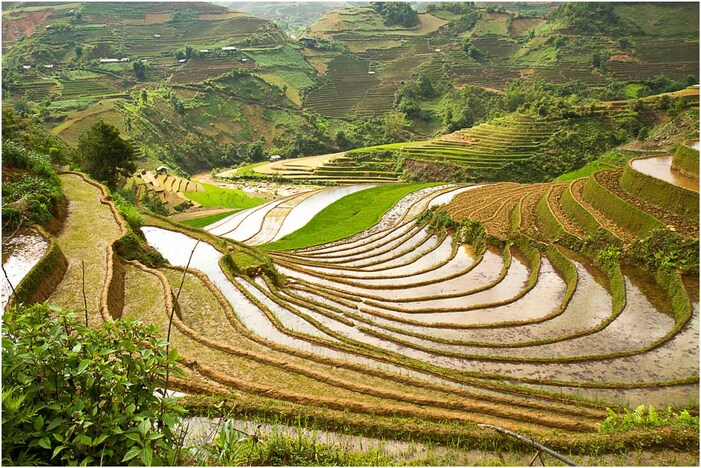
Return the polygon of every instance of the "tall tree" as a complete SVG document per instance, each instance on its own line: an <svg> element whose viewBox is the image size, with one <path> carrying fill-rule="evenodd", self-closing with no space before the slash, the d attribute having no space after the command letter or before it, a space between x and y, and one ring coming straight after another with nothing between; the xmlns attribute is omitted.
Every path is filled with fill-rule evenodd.
<svg viewBox="0 0 701 468"><path fill-rule="evenodd" d="M80 137L77 149L84 168L94 179L106 183L109 187L115 188L118 176L130 176L136 169L134 154L132 146L119 136L119 130L113 126L99 121Z"/></svg>

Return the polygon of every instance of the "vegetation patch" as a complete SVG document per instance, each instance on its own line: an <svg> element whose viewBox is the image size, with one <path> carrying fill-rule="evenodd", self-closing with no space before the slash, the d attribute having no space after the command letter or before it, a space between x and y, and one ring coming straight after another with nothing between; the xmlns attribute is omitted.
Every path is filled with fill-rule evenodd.
<svg viewBox="0 0 701 468"><path fill-rule="evenodd" d="M186 192L185 196L190 199L196 201L204 207L214 207L238 209L243 209L253 207L265 203L266 199L250 197L240 190L227 189L209 184L203 183L204 192Z"/></svg>
<svg viewBox="0 0 701 468"><path fill-rule="evenodd" d="M266 250L286 250L297 249L331 242L351 236L370 227L379 221L383 214L393 206L400 199L412 192L436 184L401 184L399 185L389 185L363 190L347 196L333 203L321 211L308 223L301 229L290 234L275 242L261 246Z"/></svg>
<svg viewBox="0 0 701 468"><path fill-rule="evenodd" d="M201 217L179 221L179 223L189 227L201 229L208 225L209 225L227 217L237 212L239 210L234 210Z"/></svg>

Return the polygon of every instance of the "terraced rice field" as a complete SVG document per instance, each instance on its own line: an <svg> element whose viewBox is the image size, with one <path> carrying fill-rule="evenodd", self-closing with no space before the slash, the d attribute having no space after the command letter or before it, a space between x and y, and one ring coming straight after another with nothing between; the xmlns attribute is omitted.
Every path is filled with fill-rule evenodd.
<svg viewBox="0 0 701 468"><path fill-rule="evenodd" d="M550 243L539 249L528 238L556 241L532 221L548 216L558 222L563 215L560 238L590 231L570 202L561 202L577 182L533 185L500 184L471 187L448 185L427 187L405 196L373 226L344 240L293 251L263 254L230 238L258 243L305 223L296 209L328 205L330 199L355 187L333 189L315 202L318 192L276 201L243 215L237 214L204 231L179 227L159 218L146 217L145 237L171 264L158 270L106 256L113 266L104 265L104 249L92 248L90 288L105 288L105 276L121 265L121 279L110 288L123 288L123 300L99 305L113 315L138 319L166 330L184 267L191 261L175 306L172 341L182 356L187 378L174 379L174 385L185 392L222 395L252 410L321 418L331 424L366 427L420 436L482 441L489 437L476 424L489 423L548 440L553 448L572 451L585 440L609 444L595 433L609 406L619 411L622 404L698 404L698 281L694 278L673 276L679 286L672 297L648 275L625 267L602 271L580 254ZM79 308L75 278L76 241L99 221L102 246L109 248L125 227L97 189L73 175L62 176L72 208L61 245L71 265L54 298L60 304ZM490 243L463 244L460 233L430 227L425 217L416 218L430 206L442 205L455 220L467 217L483 221ZM595 221L606 227L619 220L601 218L594 210L605 211L584 187L582 194ZM698 237L698 214L682 218L676 228ZM591 180L614 192L619 173L611 171ZM243 272L239 263L242 256L254 267Z"/></svg>
<svg viewBox="0 0 701 468"><path fill-rule="evenodd" d="M377 76L367 72L372 71L370 62L349 56L342 55L329 62L327 75L330 81L311 93L304 103L304 107L318 113L332 117L341 117L354 112L355 107L361 103L366 95L380 83Z"/></svg>
<svg viewBox="0 0 701 468"><path fill-rule="evenodd" d="M158 198L168 210L173 210L182 205L186 205L196 207L201 207L199 203L188 198L185 194L195 192L205 192L205 188L202 184L182 178L177 176L164 174L157 174L147 171L143 171L131 181L137 186L137 195L140 199L145 193L152 197Z"/></svg>
<svg viewBox="0 0 701 468"><path fill-rule="evenodd" d="M667 293L639 271L624 269L613 275L602 272L584 257L565 248L551 247L540 253L526 242L481 248L462 244L446 231L434 231L413 220L431 204L449 201L447 208L456 219L465 216L483 220L489 234L500 238L516 225L524 233L540 235L530 222L540 203L567 184L524 187L514 183L472 188L441 186L423 190L403 199L374 227L340 242L289 252L272 252L273 265L287 278L282 284L264 276L233 276L221 259L227 252L211 237L200 237L193 259L184 292L188 307L181 305L177 341L182 353L197 357L197 365L190 369L191 388L206 388L215 394L229 391L361 414L408 416L427 421L458 421L469 429L479 422L491 422L521 431L578 433L592 431L604 415L603 407L618 403L691 403L698 398L698 301L693 280L685 278L688 317L676 319ZM257 230L246 228L245 216L238 214L209 228L209 232L258 244L294 217L294 209L312 201L315 195L306 193L304 198L272 203L246 215L260 217ZM162 226L145 228L146 238L174 265L184 267L197 238ZM489 191L492 210L477 201ZM208 303L206 320L201 317L201 300ZM166 277L175 280L180 274L164 271ZM514 206L519 207L520 217L513 217ZM597 403L589 398L603 398L607 403Z"/></svg>

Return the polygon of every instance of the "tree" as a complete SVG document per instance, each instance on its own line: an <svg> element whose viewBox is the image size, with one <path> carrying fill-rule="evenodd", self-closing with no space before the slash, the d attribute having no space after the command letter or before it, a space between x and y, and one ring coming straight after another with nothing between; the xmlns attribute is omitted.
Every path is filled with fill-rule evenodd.
<svg viewBox="0 0 701 468"><path fill-rule="evenodd" d="M383 116L384 135L387 141L396 142L405 140L408 136L406 131L408 124L405 113L394 111L389 111Z"/></svg>
<svg viewBox="0 0 701 468"><path fill-rule="evenodd" d="M109 187L115 188L118 176L130 176L136 169L133 147L119 136L119 130L113 126L99 121L80 137L77 148L84 169L96 180L105 182Z"/></svg>
<svg viewBox="0 0 701 468"><path fill-rule="evenodd" d="M76 46L74 50L75 50L76 57L81 57L83 54L83 47L79 45L77 46Z"/></svg>
<svg viewBox="0 0 701 468"><path fill-rule="evenodd" d="M594 68L600 68L602 63L602 56L600 52L596 51L592 53L592 58L591 62Z"/></svg>
<svg viewBox="0 0 701 468"><path fill-rule="evenodd" d="M138 80L144 80L146 77L146 67L142 62L138 61L134 61L132 64L134 72Z"/></svg>
<svg viewBox="0 0 701 468"><path fill-rule="evenodd" d="M26 101L20 99L14 103L13 107L16 113L21 117L25 117L29 114L31 113L31 109Z"/></svg>
<svg viewBox="0 0 701 468"><path fill-rule="evenodd" d="M390 26L398 24L405 27L411 27L417 25L419 22L419 18L417 12L411 8L410 4L405 2L374 2L370 4L375 11L383 17L383 22L386 26Z"/></svg>

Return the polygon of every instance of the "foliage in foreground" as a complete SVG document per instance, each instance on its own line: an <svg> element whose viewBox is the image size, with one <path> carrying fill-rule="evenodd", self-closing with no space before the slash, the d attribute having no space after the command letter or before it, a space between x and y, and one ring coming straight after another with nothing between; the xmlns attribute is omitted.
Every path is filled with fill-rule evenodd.
<svg viewBox="0 0 701 468"><path fill-rule="evenodd" d="M176 353L166 354L166 343L158 338L155 328L126 320L106 323L96 328L85 327L76 315L45 304L37 304L29 307L21 305L4 313L2 333L2 463L6 465L63 464L114 465L127 464L178 464L178 454L174 448L179 446L174 428L184 409L171 398L161 398L158 389L164 387L166 370L169 366L173 375L182 373L175 365Z"/></svg>
<svg viewBox="0 0 701 468"><path fill-rule="evenodd" d="M690 415L686 410L676 413L669 407L665 410L658 412L651 404L647 409L645 405L640 405L632 411L625 409L624 415L620 415L608 408L607 409L609 415L600 426L599 432L603 434L608 434L638 429L652 429L660 427L687 428L698 432L699 428L699 417Z"/></svg>
<svg viewBox="0 0 701 468"><path fill-rule="evenodd" d="M212 444L190 449L190 455L197 464L236 466L360 466L389 465L392 459L376 450L360 452L351 452L339 447L319 443L303 435L299 429L295 438L279 432L275 432L263 438L237 430L234 425L234 421L228 420L221 427Z"/></svg>

